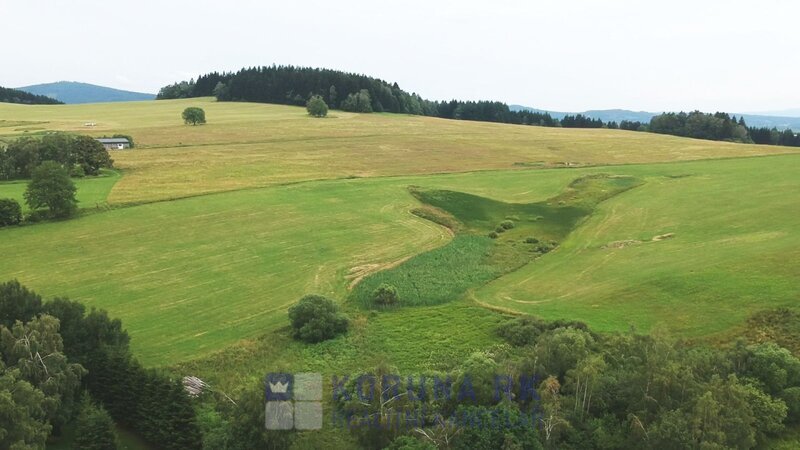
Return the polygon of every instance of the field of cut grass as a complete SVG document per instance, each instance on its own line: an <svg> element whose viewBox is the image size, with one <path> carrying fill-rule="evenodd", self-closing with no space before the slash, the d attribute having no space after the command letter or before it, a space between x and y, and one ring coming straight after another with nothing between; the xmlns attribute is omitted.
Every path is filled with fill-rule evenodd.
<svg viewBox="0 0 800 450"><path fill-rule="evenodd" d="M561 245L558 249L474 292L474 298L483 304L546 317L583 320L599 330L620 330L632 325L643 331L659 323L682 335L701 336L738 326L753 311L781 306L795 307L800 290L800 222L793 193L800 189L796 172L800 156L772 157L583 169L486 172L420 177L328 181L226 193L117 209L68 221L0 231L0 277L15 278L47 296L70 296L122 318L132 335L134 349L149 365L167 365L198 358L286 325L285 308L307 292L320 292L343 300L352 281L406 258L446 244L451 239L448 230L408 212L421 204L408 192L408 186L465 192L507 202L526 203L557 197L575 178L600 173L634 176L646 183L603 202ZM652 237L672 233L674 237L651 243Z"/></svg>
<svg viewBox="0 0 800 450"><path fill-rule="evenodd" d="M661 324L682 336L707 336L740 325L750 314L766 308L783 307L797 308L800 295L800 217L795 193L800 192L800 156L775 157L638 166L615 167L614 172L646 179L646 184L607 201L554 252L475 291L474 298L480 302L495 307L533 314L547 319L566 318L585 321L598 330L625 330L631 327L644 331Z"/></svg>
<svg viewBox="0 0 800 450"><path fill-rule="evenodd" d="M107 198L115 183L120 179L120 175L117 171L109 170L104 170L101 176L74 179L77 190L76 197L78 200L78 207L84 209L96 209L101 208L107 205ZM24 194L29 180L18 180L16 181L0 182L0 198L11 198L17 200L25 211L29 210L24 200Z"/></svg>
<svg viewBox="0 0 800 450"><path fill-rule="evenodd" d="M702 336L735 328L752 312L778 306L794 307L800 292L800 241L795 232L800 224L795 196L800 155L734 158L797 151L790 148L733 144L612 130L573 130L515 126L385 114L362 115L339 112L324 120L310 119L300 107L191 100L91 105L44 106L0 105L0 140L57 129L97 135L121 133L133 134L139 148L112 154L123 176L77 180L82 204L137 204L63 222L0 230L0 279L17 279L46 296L69 296L121 318L132 335L134 351L149 365L168 365L206 357L246 339L257 339L285 325L285 308L305 293L318 292L345 300L353 283L387 275L370 275L430 250L448 253L451 232L409 212L424 205L408 191L409 186L481 196L489 204L531 204L544 201L571 202L564 188L583 176L602 174L630 176L645 184L602 202L554 251L482 287L482 279L468 283L467 297L487 306L551 318L582 319L599 330L648 329L660 323L685 336ZM462 221L468 232L518 213L491 213L482 223L468 204L437 205ZM196 127L182 125L179 112L190 104L205 107L209 124ZM24 183L0 184L0 196L20 197ZM614 166L551 169L565 164ZM89 120L98 124L94 129L82 127Z"/></svg>
<svg viewBox="0 0 800 450"><path fill-rule="evenodd" d="M4 279L15 278L48 296L69 296L92 306L108 309L112 315L123 319L133 338L133 346L147 363L164 364L194 358L208 351L217 350L242 338L256 336L285 319L285 307L310 291L341 297L345 289L345 274L355 267L370 270L369 264L395 260L445 242L448 234L437 226L411 215L408 210L416 202L393 180L372 183L354 180L323 184L317 183L213 195L113 210L63 222L0 230L0 275Z"/></svg>
<svg viewBox="0 0 800 450"><path fill-rule="evenodd" d="M183 197L204 193L265 186L313 179L430 174L435 173L591 164L628 164L797 152L793 148L747 145L687 139L661 135L616 130L543 128L387 114L357 114L335 111L327 119L312 119L299 107L244 103L219 103L207 98L196 99L103 104L40 106L0 104L0 119L17 125L0 127L0 139L52 130L70 131L97 136L124 133L132 135L138 147L131 151L115 151L113 157L126 176L114 187L109 198L110 203L132 203ZM208 124L194 127L181 124L180 113L186 106L202 106L206 111ZM96 128L83 127L85 122L96 122Z"/></svg>

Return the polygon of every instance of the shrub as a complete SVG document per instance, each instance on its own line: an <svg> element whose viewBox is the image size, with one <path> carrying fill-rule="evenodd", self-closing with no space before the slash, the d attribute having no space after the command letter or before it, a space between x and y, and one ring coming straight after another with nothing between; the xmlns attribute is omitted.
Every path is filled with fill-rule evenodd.
<svg viewBox="0 0 800 450"><path fill-rule="evenodd" d="M508 321L499 326L497 330L498 335L514 346L523 346L535 343L538 336L547 329L547 324L537 319L530 317L520 317Z"/></svg>
<svg viewBox="0 0 800 450"><path fill-rule="evenodd" d="M0 227L19 224L22 218L22 212L20 204L16 200L5 198L0 200Z"/></svg>
<svg viewBox="0 0 800 450"><path fill-rule="evenodd" d="M373 294L373 302L378 305L385 306L393 305L399 303L399 298L397 290L395 286L386 283L382 283L375 290Z"/></svg>
<svg viewBox="0 0 800 450"><path fill-rule="evenodd" d="M328 106L320 95L313 96L307 101L306 106L309 115L316 117L323 117L327 116L328 110Z"/></svg>
<svg viewBox="0 0 800 450"><path fill-rule="evenodd" d="M533 237L527 237L524 242L530 244L534 244L539 243L539 240L537 238Z"/></svg>
<svg viewBox="0 0 800 450"><path fill-rule="evenodd" d="M500 223L500 227L507 230L512 229L513 229L515 225L513 221L509 220L505 220Z"/></svg>
<svg viewBox="0 0 800 450"><path fill-rule="evenodd" d="M331 299L318 295L306 295L295 305L290 308L288 312L294 337L309 343L314 343L326 340L346 331L348 326L347 318L338 311L338 307Z"/></svg>
<svg viewBox="0 0 800 450"><path fill-rule="evenodd" d="M394 440L385 450L436 450L436 447L429 443L408 435L401 435Z"/></svg>
<svg viewBox="0 0 800 450"><path fill-rule="evenodd" d="M500 236L499 235L497 232L493 231L488 234L489 239L490 238L492 239L496 239Z"/></svg>
<svg viewBox="0 0 800 450"><path fill-rule="evenodd" d="M85 171L83 167L79 165L75 165L77 166L73 166L70 170L70 176L74 178L84 178L86 175Z"/></svg>
<svg viewBox="0 0 800 450"><path fill-rule="evenodd" d="M498 233L502 233L506 231L506 229L501 226L499 226L495 228L495 232Z"/></svg>

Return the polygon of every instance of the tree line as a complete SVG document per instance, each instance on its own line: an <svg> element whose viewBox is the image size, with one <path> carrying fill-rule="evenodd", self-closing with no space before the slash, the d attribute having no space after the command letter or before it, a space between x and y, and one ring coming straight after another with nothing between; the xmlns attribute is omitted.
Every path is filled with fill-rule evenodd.
<svg viewBox="0 0 800 450"><path fill-rule="evenodd" d="M91 137L56 133L39 138L25 137L12 142L5 148L0 147L0 180L30 179L24 194L25 201L32 211L23 217L21 205L14 199L0 197L0 227L20 224L24 221L31 222L52 218L61 219L73 216L77 210L76 187L71 178L99 174L101 168L112 168L113 162L104 146Z"/></svg>
<svg viewBox="0 0 800 450"><path fill-rule="evenodd" d="M109 168L113 166L113 161L105 147L92 137L59 133L45 135L41 138L31 137L23 137L11 142L4 148L0 147L0 180L29 179L36 167L47 161L54 161L63 167L73 176L98 175L101 168Z"/></svg>
<svg viewBox="0 0 800 450"><path fill-rule="evenodd" d="M566 116L559 120L547 113L527 110L512 111L507 104L495 101L432 101L402 90L398 85L364 75L317 68L273 65L258 67L244 68L236 72L213 72L199 76L196 80L182 81L163 87L156 99L169 99L214 96L220 101L243 101L305 106L310 99L321 100L330 108L362 113L387 112L429 116L450 119L483 121L536 126L574 128L603 128L650 132L702 139L774 145L800 146L800 137L790 130L780 131L773 129L747 127L743 119L720 112L709 114L697 111L659 114L648 123L636 121L606 122L580 114Z"/></svg>
<svg viewBox="0 0 800 450"><path fill-rule="evenodd" d="M63 104L63 103L53 98L42 95L38 95L15 89L0 87L0 102L8 103L27 104Z"/></svg>
<svg viewBox="0 0 800 450"><path fill-rule="evenodd" d="M737 341L725 346L713 347L682 342L657 329L652 335L629 333L599 334L581 322L563 321L545 322L529 316L504 320L495 331L506 343L474 353L449 370L415 375L414 385L387 363L376 366L365 384L357 373L333 387L334 426L343 425L364 448L410 449L605 448L762 448L788 428L800 425L800 359L775 343ZM179 381L163 372L143 368L130 353L130 339L118 319L112 319L104 312L61 297L46 301L14 280L0 285L0 394L6 414L0 414L0 448L39 448L70 425L77 428L81 448L113 448L113 421L129 428L160 449L213 449L288 448L299 435L289 431L265 430L263 380L251 385L230 402L192 401ZM346 320L331 301L309 295L289 312L295 337L312 344L346 331ZM498 375L507 376L503 389L498 389ZM372 385L374 394L365 396L364 386ZM435 390L443 387L452 395L438 395ZM400 419L414 421L401 427ZM792 314L778 311L781 318Z"/></svg>
<svg viewBox="0 0 800 450"><path fill-rule="evenodd" d="M775 343L750 343L740 340L724 348L690 345L659 331L647 336L631 333L597 334L580 322L544 322L529 317L512 319L499 326L498 333L509 344L472 354L453 371L416 375L413 383L389 365L378 365L365 381L356 373L334 394L335 415L365 448L425 449L588 448L696 449L701 448L762 448L789 428L800 425L800 359ZM374 386L374 395L364 395L364 386Z"/></svg>
<svg viewBox="0 0 800 450"><path fill-rule="evenodd" d="M214 96L221 101L243 101L305 106L311 97L320 97L330 108L356 112L388 112L430 116L444 118L545 126L558 126L561 122L546 113L526 111L511 111L505 103L490 101L432 101L424 99L417 94L404 91L398 85L364 75L317 68L273 65L260 67L244 68L237 72L201 74L196 80L178 82L164 87L160 91L156 99L169 99Z"/></svg>
<svg viewBox="0 0 800 450"><path fill-rule="evenodd" d="M131 353L129 346L129 336L118 319L111 319L105 311L85 308L82 304L65 298L55 298L46 302L15 280L0 284L0 398L3 404L3 412L0 416L0 448L42 448L50 436L59 436L67 425L75 425L81 449L116 449L112 420L133 430L147 441L164 449L192 449L201 447L201 433L196 422L194 407L179 381L157 371L143 368Z"/></svg>

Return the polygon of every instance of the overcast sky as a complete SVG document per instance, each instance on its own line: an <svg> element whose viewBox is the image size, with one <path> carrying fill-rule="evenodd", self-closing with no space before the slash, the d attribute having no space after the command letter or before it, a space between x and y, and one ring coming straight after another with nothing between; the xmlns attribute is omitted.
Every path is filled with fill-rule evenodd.
<svg viewBox="0 0 800 450"><path fill-rule="evenodd" d="M114 0L0 0L0 42L4 42L0 66L0 86L13 87L62 80L81 81L136 91L155 92L163 85L213 70L235 70L245 66L288 64L331 68L363 73L399 83L401 87L430 99L490 99L554 110L574 111L615 108L642 110L771 111L800 107L800 2L792 0L720 1L561 1L439 0L370 1Z"/></svg>

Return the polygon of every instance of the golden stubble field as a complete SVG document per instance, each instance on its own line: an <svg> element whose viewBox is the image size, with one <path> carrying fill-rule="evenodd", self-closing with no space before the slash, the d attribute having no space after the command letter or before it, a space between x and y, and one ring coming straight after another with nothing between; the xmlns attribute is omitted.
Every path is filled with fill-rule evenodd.
<svg viewBox="0 0 800 450"><path fill-rule="evenodd" d="M210 98L83 105L33 106L0 104L1 139L51 130L62 130L99 136L120 133L132 135L137 145L135 151L113 151L116 166L126 174L114 187L108 199L110 203L134 203L178 198L200 194L318 179L408 175L504 169L612 164L646 163L790 153L797 149L695 140L644 133L613 130L568 129L533 127L388 114L357 114L335 111L326 119L311 119L301 107L246 103L219 103ZM200 126L188 126L181 123L180 112L189 105L205 108L208 124ZM84 127L85 122L96 122L96 127Z"/></svg>

